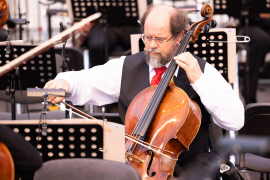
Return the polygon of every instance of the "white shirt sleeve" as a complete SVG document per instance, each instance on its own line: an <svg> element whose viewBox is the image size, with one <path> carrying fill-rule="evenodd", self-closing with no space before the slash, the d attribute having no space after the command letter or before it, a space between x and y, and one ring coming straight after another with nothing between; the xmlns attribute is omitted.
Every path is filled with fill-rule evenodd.
<svg viewBox="0 0 270 180"><path fill-rule="evenodd" d="M87 70L66 72L62 73L59 73L55 79L65 79L70 85L71 96L65 99L73 102L76 105L92 104L97 106L118 102L120 91L122 75L122 71L125 55L120 58L108 61L105 65L97 66ZM204 73L195 83L191 85L200 97L202 102L210 114L213 118L214 123L227 130L238 130L244 125L244 108L242 103L230 86L216 69L206 62Z"/></svg>
<svg viewBox="0 0 270 180"><path fill-rule="evenodd" d="M90 69L78 71L74 71L59 73L55 79L63 79L67 81L70 85L71 90L70 88L71 96L65 99L74 103L72 104L79 105L90 104L98 106L111 103L118 102L120 92L120 88L122 75L122 70L125 57L124 55L118 59L114 59L109 61L104 65L96 66Z"/></svg>
<svg viewBox="0 0 270 180"><path fill-rule="evenodd" d="M211 64L206 63L204 73L195 83L191 85L198 94L202 102L212 117L214 122L221 127L227 130L231 130L236 131L242 128L244 124L244 107L241 101L232 88L229 84L215 68Z"/></svg>

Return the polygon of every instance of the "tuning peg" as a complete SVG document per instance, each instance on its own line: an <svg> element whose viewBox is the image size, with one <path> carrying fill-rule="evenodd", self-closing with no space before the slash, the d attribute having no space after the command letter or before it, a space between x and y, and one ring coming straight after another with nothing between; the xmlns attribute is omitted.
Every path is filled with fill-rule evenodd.
<svg viewBox="0 0 270 180"><path fill-rule="evenodd" d="M214 20L212 20L208 23L211 28L215 28L217 24L218 23Z"/></svg>
<svg viewBox="0 0 270 180"><path fill-rule="evenodd" d="M210 26L208 25L204 25L203 28L203 32L205 33L209 32L210 28Z"/></svg>
<svg viewBox="0 0 270 180"><path fill-rule="evenodd" d="M190 27L194 22L192 21L190 21L189 23Z"/></svg>

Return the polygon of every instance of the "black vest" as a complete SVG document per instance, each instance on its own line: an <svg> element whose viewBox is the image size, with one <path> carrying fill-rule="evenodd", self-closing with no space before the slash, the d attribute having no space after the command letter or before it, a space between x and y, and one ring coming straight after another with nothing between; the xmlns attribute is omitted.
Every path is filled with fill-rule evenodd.
<svg viewBox="0 0 270 180"><path fill-rule="evenodd" d="M150 86L149 77L149 67L146 62L144 52L139 53L126 57L124 63L122 73L121 87L120 91L120 95L118 103L118 107L120 116L123 122L125 121L125 116L130 103L136 95L144 89ZM200 98L194 89L191 87L190 82L187 77L186 73L180 66L177 77L174 76L174 82L176 86L184 90L190 98L194 101L200 106L202 114L202 120L200 129L197 135L194 139L190 146L190 150L182 152L179 157L179 162L183 161L189 157L201 151L207 151L209 146L209 136L208 127L210 123L210 115L207 111L202 103L201 104ZM197 60L203 73L205 68L206 61L198 57L194 56Z"/></svg>

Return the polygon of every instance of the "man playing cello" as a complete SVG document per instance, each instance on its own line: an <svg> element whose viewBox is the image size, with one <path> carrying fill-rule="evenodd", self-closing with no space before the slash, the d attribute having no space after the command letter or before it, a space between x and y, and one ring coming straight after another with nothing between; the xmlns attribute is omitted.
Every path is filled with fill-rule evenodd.
<svg viewBox="0 0 270 180"><path fill-rule="evenodd" d="M211 163L216 161L216 155L210 152L210 145L208 139L208 127L210 123L210 116L212 116L214 123L227 130L237 131L244 125L244 110L243 105L230 86L224 79L218 71L204 60L198 57L192 55L188 52L183 53L175 57L173 57L183 36L187 21L186 15L172 7L161 5L157 6L150 6L141 20L142 37L145 45L145 51L127 57L123 56L118 59L112 60L103 65L94 67L90 69L81 71L60 73L54 80L47 82L44 88L53 89L64 88L73 95L67 99L77 105L89 104L100 105L108 104L118 102L120 116L123 122L128 107L134 97L142 90L152 85L156 85L159 81L158 75L168 68L171 58L180 66L176 69L174 80L175 84L186 92L188 96L200 106L202 117L201 125L198 133L190 146L190 150L181 153L178 159L174 175L180 179L203 179L212 164ZM64 98L49 98L49 100L56 104ZM214 180L218 178L218 169L213 176Z"/></svg>

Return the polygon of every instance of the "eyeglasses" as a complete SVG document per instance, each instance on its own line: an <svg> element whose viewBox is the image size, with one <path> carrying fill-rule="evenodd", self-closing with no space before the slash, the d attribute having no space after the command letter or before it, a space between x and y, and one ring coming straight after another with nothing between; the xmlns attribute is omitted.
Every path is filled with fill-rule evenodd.
<svg viewBox="0 0 270 180"><path fill-rule="evenodd" d="M147 44L151 43L153 39L159 46L160 45L162 45L171 40L173 36L169 39L167 40L159 38L156 38L154 39L152 37L142 34L141 33L141 38L144 43Z"/></svg>

